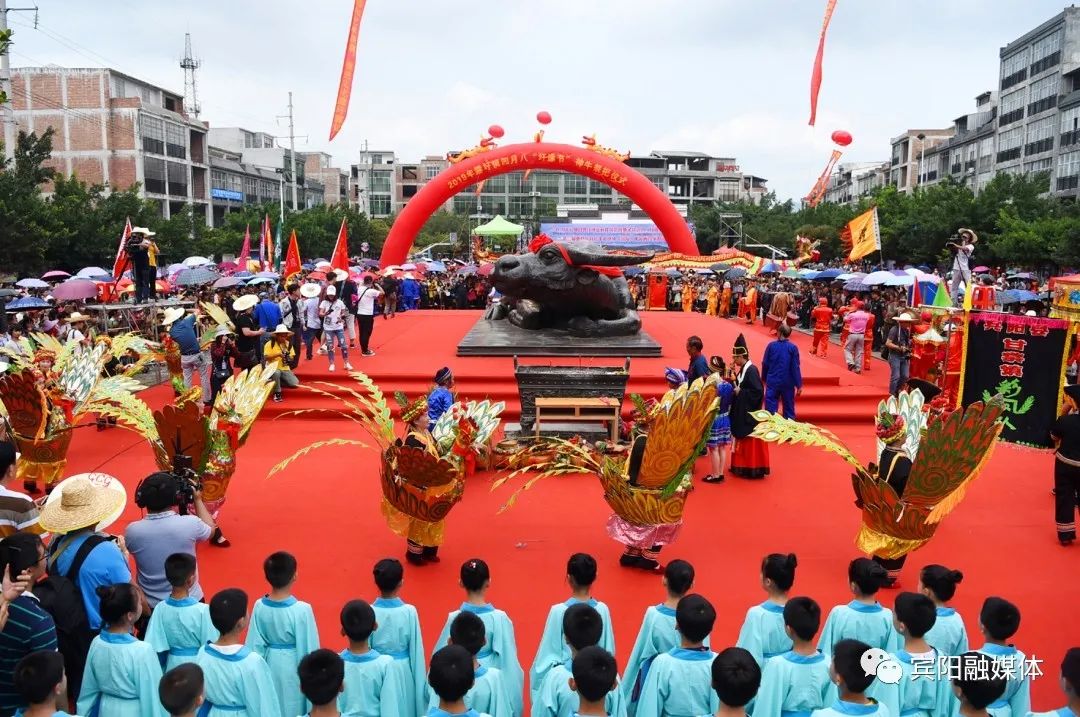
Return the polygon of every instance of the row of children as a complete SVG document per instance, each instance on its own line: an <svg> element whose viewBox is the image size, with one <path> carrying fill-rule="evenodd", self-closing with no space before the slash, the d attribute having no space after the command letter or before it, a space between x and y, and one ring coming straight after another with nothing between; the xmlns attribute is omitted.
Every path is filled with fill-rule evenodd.
<svg viewBox="0 0 1080 717"><path fill-rule="evenodd" d="M101 610L107 627L92 646L78 703L80 714L131 716L159 714L152 687L166 670L194 661L202 669L210 715L301 715L319 705L306 695L300 663L320 648L312 608L291 594L298 570L293 556L276 552L263 563L271 593L256 602L249 619L247 594L234 588L220 592L206 605L187 597L195 576L194 558L177 554L166 560L166 574L174 592L152 614L144 643L129 634L140 615L138 598L129 584L101 589ZM836 645L847 639L889 652L904 670L895 686L871 681L869 694L899 717L953 715L959 706L943 680L915 678L916 664L969 653L963 620L947 605L963 575L941 566L927 566L921 573L919 593L900 593L893 612L877 603L875 595L888 578L883 567L863 557L851 562L848 577L854 601L833 608L816 643L822 611L811 598L789 597L798 563L794 555L771 554L762 561L761 580L769 599L749 609L738 640L762 675L749 710L756 717L793 717L826 707L845 695L837 686ZM665 601L648 609L621 682L603 698L605 714L646 716L711 714L720 707L711 687L714 654L708 644L717 613L705 598L691 593L696 574L689 562L673 559L664 571ZM380 595L371 605L359 600L348 601L341 613L341 628L350 645L340 654L345 675L343 692L333 700L342 713L377 716L439 714L454 693L431 688L416 608L400 599L404 568L394 559L378 561L373 572ZM449 615L434 651L456 646L469 654L473 680L463 698L468 709L495 717L523 715L523 681L512 621L486 599L491 577L487 563L475 558L463 564L459 575L467 600ZM592 556L575 553L567 563L567 579L573 595L551 608L530 674L531 714L546 717L581 714L582 698L571 686L574 658L591 646L615 655L610 610L590 594L598 570ZM978 652L1000 664L1010 659L1005 689L990 704L994 717L1022 717L1030 710L1030 688L1024 655L1006 642L1019 629L1020 611L1005 599L990 597L979 616L986 643Z"/></svg>

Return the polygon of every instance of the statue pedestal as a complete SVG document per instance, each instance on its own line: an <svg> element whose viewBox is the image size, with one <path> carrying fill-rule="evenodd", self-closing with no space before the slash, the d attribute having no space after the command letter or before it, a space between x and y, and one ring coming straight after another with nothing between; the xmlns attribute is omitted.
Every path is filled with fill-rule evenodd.
<svg viewBox="0 0 1080 717"><path fill-rule="evenodd" d="M584 338L574 336L564 331L548 329L532 331L516 327L507 320L495 321L480 319L457 345L457 356L580 356L637 357L661 357L663 348L644 330L635 335L607 337Z"/></svg>

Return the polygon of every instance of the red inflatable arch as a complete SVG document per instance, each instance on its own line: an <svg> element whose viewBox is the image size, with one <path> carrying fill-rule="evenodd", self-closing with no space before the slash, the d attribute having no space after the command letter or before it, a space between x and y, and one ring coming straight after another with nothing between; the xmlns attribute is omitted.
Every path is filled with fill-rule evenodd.
<svg viewBox="0 0 1080 717"><path fill-rule="evenodd" d="M587 177L606 184L629 198L651 218L664 236L671 251L695 256L700 253L687 223L670 200L645 176L617 159L582 147L552 143L524 143L505 146L482 152L451 166L426 184L407 204L395 221L383 247L380 262L383 267L405 262L416 236L428 218L452 197L468 187L491 177L526 169L562 171Z"/></svg>

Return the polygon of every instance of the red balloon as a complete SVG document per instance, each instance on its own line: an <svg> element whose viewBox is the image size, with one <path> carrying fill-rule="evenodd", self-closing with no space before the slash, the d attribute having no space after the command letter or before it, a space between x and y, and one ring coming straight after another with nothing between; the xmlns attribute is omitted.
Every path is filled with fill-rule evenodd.
<svg viewBox="0 0 1080 717"><path fill-rule="evenodd" d="M503 128L499 125L495 124L488 128L488 132L491 136L495 138L499 138L503 137L505 133Z"/></svg>
<svg viewBox="0 0 1080 717"><path fill-rule="evenodd" d="M536 118L539 123L545 125L549 124L552 120L552 117L550 113L546 111L541 111L537 114Z"/></svg>
<svg viewBox="0 0 1080 717"><path fill-rule="evenodd" d="M832 133L831 138L837 145L846 146L850 144L853 140L852 134L845 130L837 130Z"/></svg>

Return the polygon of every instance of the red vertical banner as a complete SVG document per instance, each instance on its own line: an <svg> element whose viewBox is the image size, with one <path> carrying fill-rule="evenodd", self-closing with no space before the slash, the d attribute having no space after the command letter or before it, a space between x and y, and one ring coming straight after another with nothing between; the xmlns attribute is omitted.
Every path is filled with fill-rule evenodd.
<svg viewBox="0 0 1080 717"><path fill-rule="evenodd" d="M358 40L361 21L367 0L354 0L354 5L347 42L329 138L332 141L340 130L346 118L350 101L355 69Z"/></svg>
<svg viewBox="0 0 1080 717"><path fill-rule="evenodd" d="M247 264L250 258L251 244L250 226L246 226L242 248L239 256L236 261L239 271L247 271Z"/></svg>
<svg viewBox="0 0 1080 717"><path fill-rule="evenodd" d="M812 71L810 101L811 112L809 121L809 125L815 125L816 120L818 96L822 80L822 66L826 35L837 0L827 0L825 14L817 51Z"/></svg>
<svg viewBox="0 0 1080 717"><path fill-rule="evenodd" d="M287 283L291 278L302 271L301 259L298 245L298 241L295 228L291 233L284 263L282 271L283 283Z"/></svg>
<svg viewBox="0 0 1080 717"><path fill-rule="evenodd" d="M348 271L349 267L349 258L347 242L347 231L345 219L343 219L340 227L339 232L330 261L333 268Z"/></svg>
<svg viewBox="0 0 1080 717"><path fill-rule="evenodd" d="M132 229L130 218L126 220L115 258L112 272L114 282L119 281L123 273L127 263L125 247L131 235Z"/></svg>

